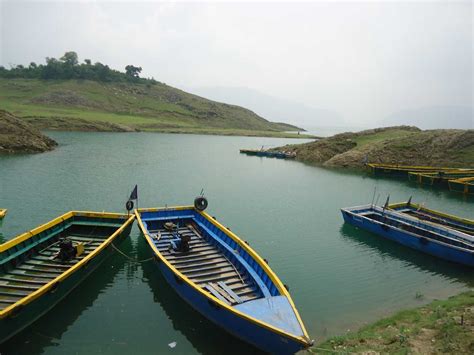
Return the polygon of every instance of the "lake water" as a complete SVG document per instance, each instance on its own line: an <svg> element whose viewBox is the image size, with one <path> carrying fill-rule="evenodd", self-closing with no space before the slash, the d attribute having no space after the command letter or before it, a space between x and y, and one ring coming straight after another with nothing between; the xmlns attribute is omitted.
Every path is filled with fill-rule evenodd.
<svg viewBox="0 0 474 355"><path fill-rule="evenodd" d="M362 173L350 173L308 166L298 162L239 155L239 148L273 146L301 141L283 139L140 133L74 133L50 132L60 145L55 151L36 155L0 156L0 207L10 209L0 231L6 240L70 210L124 211L124 204L135 183L139 185L139 206L144 207L191 204L202 188L210 201L208 211L253 246L265 258L283 281L290 286L290 291L310 334L316 341L351 330L401 309L420 305L436 298L444 298L474 286L474 278L470 270L411 250L343 224L339 208L371 202L375 186L381 204L389 193L393 202L405 200L413 194L413 200L433 208L472 218L474 203L448 191L420 188L403 181L371 178ZM253 353L254 349L228 335L191 309L167 286L153 263L134 263L117 254L110 258L88 279L50 313L2 346L1 353L55 354L76 353L128 354ZM134 258L145 259L151 255L135 226L131 238L119 247ZM174 349L167 345L176 342Z"/></svg>

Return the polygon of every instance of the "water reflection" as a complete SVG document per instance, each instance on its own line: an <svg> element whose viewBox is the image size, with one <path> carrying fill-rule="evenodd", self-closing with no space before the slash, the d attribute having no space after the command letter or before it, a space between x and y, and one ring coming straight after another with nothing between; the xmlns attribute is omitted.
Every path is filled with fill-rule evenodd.
<svg viewBox="0 0 474 355"><path fill-rule="evenodd" d="M136 272L133 270L128 270L132 265L125 263L123 257L116 254L110 256L72 292L51 310L38 320L21 332L0 346L0 352L3 354L43 354L48 347L59 345L62 337L73 323L80 317L83 312L92 307L97 298L109 288L113 284L117 274L126 268L127 274ZM130 238L126 238L124 242L120 244L120 248L127 253L133 249Z"/></svg>
<svg viewBox="0 0 474 355"><path fill-rule="evenodd" d="M169 319L172 323L174 329L184 335L197 352L203 354L263 354L259 350L237 339L215 325L204 317L190 306L169 286L159 270L155 262L147 262L142 265L143 275L143 279L149 286L153 293L155 301L159 303ZM147 249L146 241L140 238L139 243L139 248L143 252L139 254L142 258L151 254L144 249Z"/></svg>
<svg viewBox="0 0 474 355"><path fill-rule="evenodd" d="M377 252L380 256L386 256L400 260L407 264L414 265L419 269L430 273L443 276L456 281L464 283L468 286L474 286L474 277L470 268L440 259L430 255L412 249L369 232L345 223L340 230L342 236L346 241L355 245L361 245L370 247L373 251Z"/></svg>

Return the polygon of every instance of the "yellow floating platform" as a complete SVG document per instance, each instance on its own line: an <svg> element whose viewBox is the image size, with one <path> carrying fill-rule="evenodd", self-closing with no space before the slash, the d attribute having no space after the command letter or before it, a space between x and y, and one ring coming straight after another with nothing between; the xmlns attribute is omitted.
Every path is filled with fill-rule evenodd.
<svg viewBox="0 0 474 355"><path fill-rule="evenodd" d="M449 174L462 173L474 173L474 169L461 168L445 167L419 166L399 165L393 164L389 164L368 163L366 166L367 170L375 175L381 175L404 176L408 176L409 173L418 173L422 174L441 173Z"/></svg>
<svg viewBox="0 0 474 355"><path fill-rule="evenodd" d="M450 191L460 192L461 193L474 195L474 177L471 177L467 178L462 178L454 180L449 180L448 183Z"/></svg>

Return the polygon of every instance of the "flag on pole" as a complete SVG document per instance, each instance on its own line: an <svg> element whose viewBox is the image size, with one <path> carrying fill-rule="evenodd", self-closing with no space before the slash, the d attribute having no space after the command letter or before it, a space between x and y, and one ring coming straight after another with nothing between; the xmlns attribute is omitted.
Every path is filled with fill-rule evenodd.
<svg viewBox="0 0 474 355"><path fill-rule="evenodd" d="M137 200L138 198L138 187L136 184L129 198L129 200Z"/></svg>

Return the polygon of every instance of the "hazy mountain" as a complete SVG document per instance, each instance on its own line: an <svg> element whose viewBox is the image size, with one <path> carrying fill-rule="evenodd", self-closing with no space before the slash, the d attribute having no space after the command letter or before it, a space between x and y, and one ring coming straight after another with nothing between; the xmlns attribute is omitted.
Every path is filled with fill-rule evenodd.
<svg viewBox="0 0 474 355"><path fill-rule="evenodd" d="M297 126L307 127L330 126L344 126L344 119L337 112L308 106L304 104L299 103L265 94L252 89L240 87L199 87L197 88L187 88L187 90L204 97L217 101L246 107L269 120L275 122L285 122L293 124Z"/></svg>
<svg viewBox="0 0 474 355"><path fill-rule="evenodd" d="M384 120L384 125L413 125L423 129L449 128L468 129L474 129L473 107L468 106L431 106L412 109L401 110L390 115Z"/></svg>

